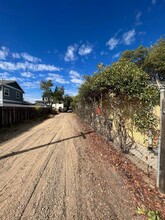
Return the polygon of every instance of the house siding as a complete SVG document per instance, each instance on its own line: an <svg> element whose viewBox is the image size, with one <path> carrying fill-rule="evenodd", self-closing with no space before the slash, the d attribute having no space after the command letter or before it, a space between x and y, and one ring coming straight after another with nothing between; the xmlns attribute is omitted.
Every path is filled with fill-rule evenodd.
<svg viewBox="0 0 165 220"><path fill-rule="evenodd" d="M9 83L8 85L15 88L19 90L21 90L20 86L15 82L11 82L13 83Z"/></svg>
<svg viewBox="0 0 165 220"><path fill-rule="evenodd" d="M14 89L15 88L9 88L9 87L4 85L3 88L3 96L4 102L11 102L9 101L13 102L17 102L20 103L21 102L22 104L23 100L23 93L19 91ZM4 91L6 89L10 90L9 91L9 96L5 96ZM20 94L19 98L16 98L16 92L19 92Z"/></svg>
<svg viewBox="0 0 165 220"><path fill-rule="evenodd" d="M2 86L0 86L0 104L2 104Z"/></svg>

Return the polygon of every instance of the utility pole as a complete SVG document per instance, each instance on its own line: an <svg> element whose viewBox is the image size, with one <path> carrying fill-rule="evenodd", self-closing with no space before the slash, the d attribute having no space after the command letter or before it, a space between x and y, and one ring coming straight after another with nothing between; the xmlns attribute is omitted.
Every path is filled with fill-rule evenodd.
<svg viewBox="0 0 165 220"><path fill-rule="evenodd" d="M158 187L160 192L164 194L165 194L165 85L161 84L158 80L157 82L160 92L160 136L158 150L158 168L157 183L157 187Z"/></svg>

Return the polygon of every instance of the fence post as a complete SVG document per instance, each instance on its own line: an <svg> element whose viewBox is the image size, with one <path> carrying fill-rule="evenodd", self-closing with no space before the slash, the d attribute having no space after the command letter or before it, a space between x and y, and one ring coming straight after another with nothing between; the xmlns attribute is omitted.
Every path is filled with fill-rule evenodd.
<svg viewBox="0 0 165 220"><path fill-rule="evenodd" d="M160 91L160 137L158 149L158 167L157 184L158 188L161 193L165 194L165 86L161 86L159 87Z"/></svg>

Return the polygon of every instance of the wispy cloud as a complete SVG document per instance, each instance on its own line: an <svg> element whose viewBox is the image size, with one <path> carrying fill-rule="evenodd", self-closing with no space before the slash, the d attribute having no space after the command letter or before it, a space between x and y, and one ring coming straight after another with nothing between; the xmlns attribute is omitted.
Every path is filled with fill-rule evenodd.
<svg viewBox="0 0 165 220"><path fill-rule="evenodd" d="M52 73L48 73L48 75L46 79L48 80L52 79L51 80L61 84L68 84L69 82L68 81L64 79L62 75Z"/></svg>
<svg viewBox="0 0 165 220"><path fill-rule="evenodd" d="M129 45L133 43L135 41L135 37L136 33L134 29L130 30L129 31L124 33L123 36L123 42L125 45Z"/></svg>
<svg viewBox="0 0 165 220"><path fill-rule="evenodd" d="M27 69L34 71L59 71L62 69L53 65L39 64L29 64L28 62Z"/></svg>
<svg viewBox="0 0 165 220"><path fill-rule="evenodd" d="M8 80L12 80L22 82L24 82L24 78L20 78L20 77L13 76L9 73L7 72L3 72L5 73L0 73L0 79Z"/></svg>
<svg viewBox="0 0 165 220"><path fill-rule="evenodd" d="M2 72L4 73L0 73L0 79L6 79L10 77L10 74L7 72Z"/></svg>
<svg viewBox="0 0 165 220"><path fill-rule="evenodd" d="M70 81L73 83L78 84L79 85L83 83L82 77L81 76L78 72L74 70L70 70L69 74L71 79Z"/></svg>
<svg viewBox="0 0 165 220"><path fill-rule="evenodd" d="M7 57L9 52L8 48L7 48L3 46L2 45L0 52L0 60L6 60L6 56Z"/></svg>
<svg viewBox="0 0 165 220"><path fill-rule="evenodd" d="M33 76L35 75L29 72L24 72L20 74L22 75L21 76L29 78L36 78Z"/></svg>
<svg viewBox="0 0 165 220"><path fill-rule="evenodd" d="M30 55L28 53L24 52L25 53L21 53L21 57L26 61L33 62L34 63L41 62L41 59L38 58Z"/></svg>
<svg viewBox="0 0 165 220"><path fill-rule="evenodd" d="M119 40L115 37L111 37L113 38L110 38L108 42L105 44L110 47L108 48L111 50L112 50L117 47L118 43L119 45Z"/></svg>
<svg viewBox="0 0 165 220"><path fill-rule="evenodd" d="M35 63L41 62L41 59L37 57L31 55L26 52L21 52L23 53L11 53L11 55L13 58L14 59L21 59L21 58L25 60L26 61L30 62Z"/></svg>
<svg viewBox="0 0 165 220"><path fill-rule="evenodd" d="M151 4L148 8L148 12L150 13L152 9L152 6L155 6L157 2L157 0L151 0Z"/></svg>
<svg viewBox="0 0 165 220"><path fill-rule="evenodd" d="M152 0L151 4L152 2L152 5L155 5L157 1L158 0Z"/></svg>
<svg viewBox="0 0 165 220"><path fill-rule="evenodd" d="M67 94L71 96L76 96L78 92L74 90L68 89L66 89L65 92L65 94Z"/></svg>
<svg viewBox="0 0 165 220"><path fill-rule="evenodd" d="M35 71L33 72L42 71L59 71L62 69L53 65L40 64L36 64L27 62L20 62L14 63L12 62L0 61L0 69L9 71L15 71L19 70L28 71Z"/></svg>
<svg viewBox="0 0 165 220"><path fill-rule="evenodd" d="M86 55L90 54L91 53L93 49L92 46L87 44L88 45L82 44L78 51L79 55L83 56Z"/></svg>
<svg viewBox="0 0 165 220"><path fill-rule="evenodd" d="M68 45L67 51L65 55L64 60L68 62L69 61L75 61L76 60L76 56L75 53L77 49L77 45L70 45L69 47Z"/></svg>
<svg viewBox="0 0 165 220"><path fill-rule="evenodd" d="M113 59L119 58L121 53L122 52L117 52L119 53L114 54L112 58Z"/></svg>
<svg viewBox="0 0 165 220"><path fill-rule="evenodd" d="M19 53L12 53L12 57L15 59L20 59L21 57Z"/></svg>
<svg viewBox="0 0 165 220"><path fill-rule="evenodd" d="M106 55L108 55L108 52L102 51L100 53L101 56Z"/></svg>
<svg viewBox="0 0 165 220"><path fill-rule="evenodd" d="M0 60L5 60L6 58L6 53L5 55L4 51L0 50Z"/></svg>
<svg viewBox="0 0 165 220"><path fill-rule="evenodd" d="M24 100L27 101L32 102L30 103L35 103L36 100L42 100L41 95L41 94L34 93L30 93L28 90L27 93L24 94Z"/></svg>
<svg viewBox="0 0 165 220"><path fill-rule="evenodd" d="M21 83L21 86L27 88L28 89L32 89L39 88L40 84L40 81L25 81Z"/></svg>
<svg viewBox="0 0 165 220"><path fill-rule="evenodd" d="M142 25L141 18L142 14L143 13L139 11L136 15L136 23L137 27L138 25Z"/></svg>

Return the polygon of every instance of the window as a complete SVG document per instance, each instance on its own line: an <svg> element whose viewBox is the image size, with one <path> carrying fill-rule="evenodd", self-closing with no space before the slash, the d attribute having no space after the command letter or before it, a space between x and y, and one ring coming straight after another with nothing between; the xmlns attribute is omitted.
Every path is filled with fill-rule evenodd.
<svg viewBox="0 0 165 220"><path fill-rule="evenodd" d="M20 97L20 93L18 92L16 92L16 98L19 99Z"/></svg>
<svg viewBox="0 0 165 220"><path fill-rule="evenodd" d="M4 94L5 96L9 96L9 89L5 88L4 89Z"/></svg>

